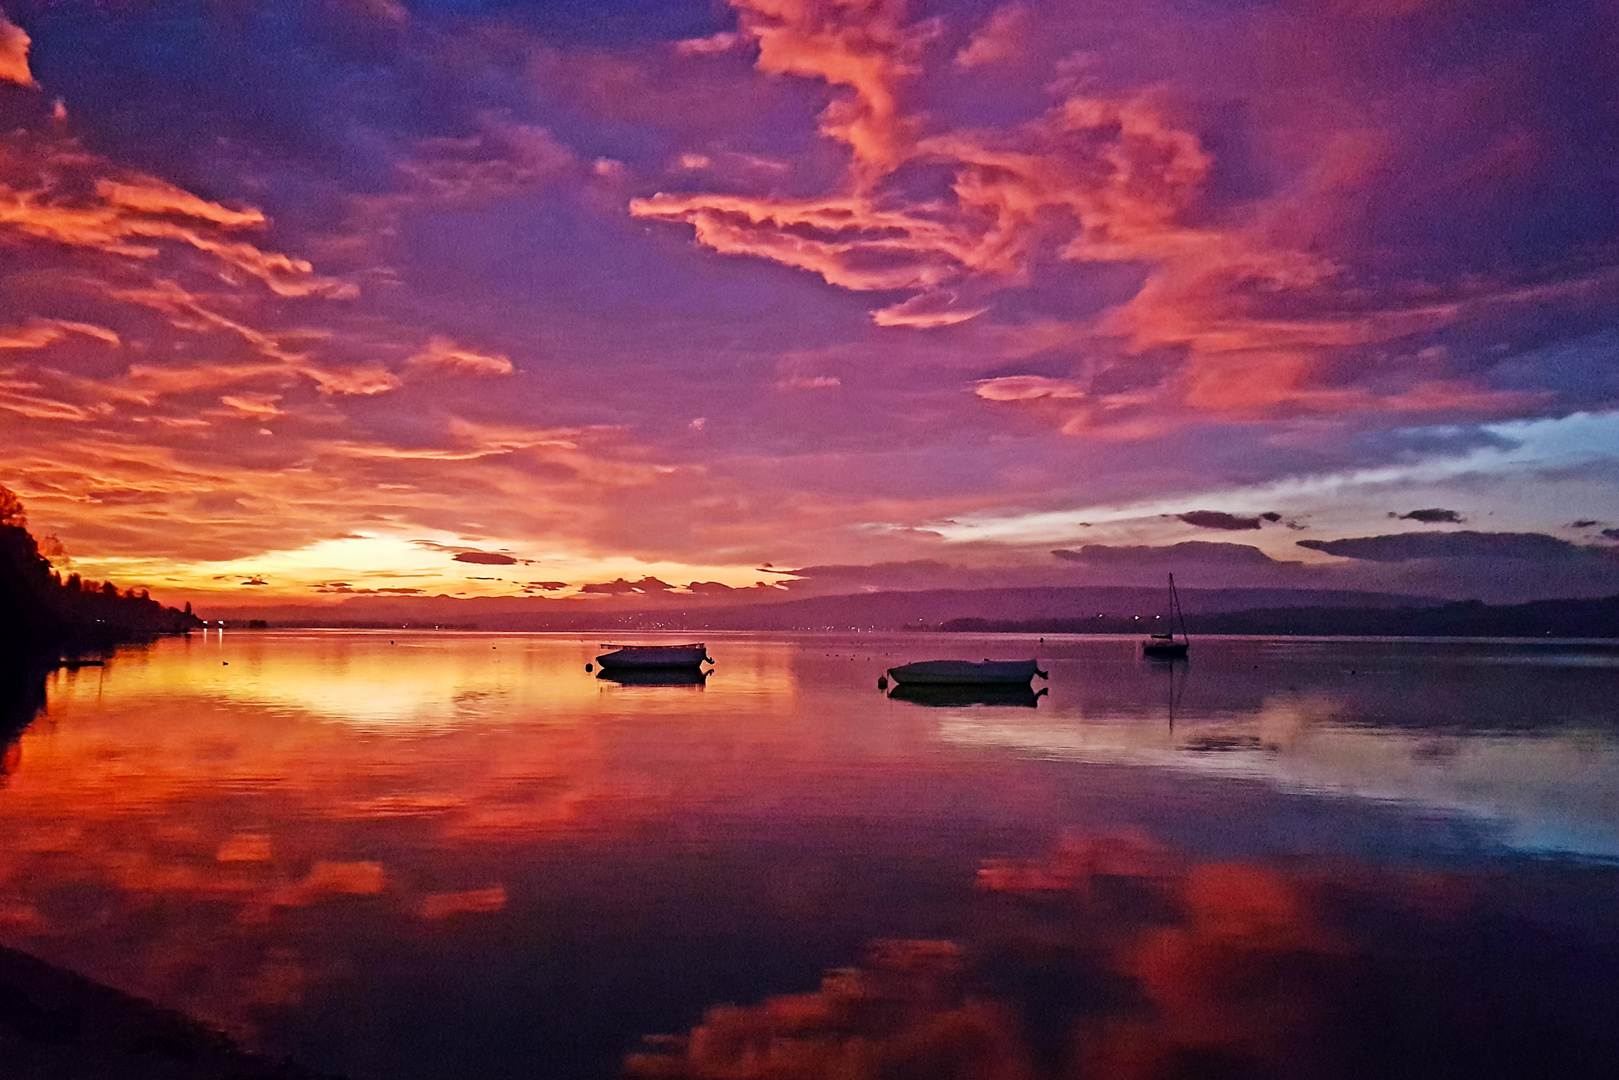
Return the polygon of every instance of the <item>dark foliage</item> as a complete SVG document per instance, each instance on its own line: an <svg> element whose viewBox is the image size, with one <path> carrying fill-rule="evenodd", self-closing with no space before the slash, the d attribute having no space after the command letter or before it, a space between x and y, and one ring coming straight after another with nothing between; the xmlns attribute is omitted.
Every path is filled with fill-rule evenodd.
<svg viewBox="0 0 1619 1080"><path fill-rule="evenodd" d="M181 633L202 625L194 615L155 602L144 592L120 591L115 584L85 581L75 574L63 579L39 551L39 546L16 513L0 525L0 645L10 666L109 649L121 644L144 641L168 634Z"/></svg>

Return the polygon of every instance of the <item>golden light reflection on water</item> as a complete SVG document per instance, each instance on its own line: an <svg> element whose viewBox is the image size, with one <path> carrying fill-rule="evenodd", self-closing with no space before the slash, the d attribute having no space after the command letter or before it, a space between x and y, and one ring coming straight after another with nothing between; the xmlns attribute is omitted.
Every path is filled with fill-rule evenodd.
<svg viewBox="0 0 1619 1080"><path fill-rule="evenodd" d="M1228 847L1309 813L1308 842L1329 855L1351 850L1368 828L1455 859L1445 832L1426 842L1409 824L1449 815L1506 847L1619 855L1619 758L1612 726L1602 726L1610 669L1588 666L1570 677L1524 667L1506 683L1372 653L1352 662L1275 663L1245 644L1187 671L1142 665L1131 642L1051 643L1052 693L1032 707L918 705L886 698L873 687L876 673L925 649L982 654L979 640L727 637L708 646L720 663L704 687L619 686L584 671L600 643L557 635L230 633L168 641L49 679L47 708L12 749L0 801L0 940L271 1043L343 1007L394 1000L377 964L405 964L392 978L443 978L502 956L545 956L583 940L637 940L616 995L632 994L644 968L716 917L743 935L773 919L810 936L829 926L937 922L939 905L971 905L974 867L1073 830L1108 826L1207 836L1209 784L1254 818L1215 835Z"/></svg>
<svg viewBox="0 0 1619 1080"><path fill-rule="evenodd" d="M520 637L214 634L122 654L105 668L56 672L49 681L49 707L17 745L0 818L0 937L50 953L53 945L121 985L244 1030L256 1005L294 1003L322 963L285 944L271 944L273 977L236 972L230 994L195 970L234 953L248 926L268 928L291 909L373 902L392 918L438 922L498 912L506 905L503 883L481 878L457 882L453 863L410 870L396 864L472 844L514 845L553 832L613 833L656 814L671 801L703 798L705 770L687 768L677 784L630 761L614 763L609 726L692 706L642 689L599 682L582 670L596 643ZM790 704L794 685L784 654L757 650L734 661L688 722L700 727L762 695ZM133 955L85 947L108 927L138 923L160 909L178 924Z"/></svg>
<svg viewBox="0 0 1619 1080"><path fill-rule="evenodd" d="M585 706L616 687L579 675L602 649L596 642L531 635L461 636L372 632L259 633L214 631L148 653L127 656L88 686L75 680L69 692L216 699L347 723L391 729L440 728L487 718L581 718ZM784 660L760 654L726 666L722 693L790 695L794 684Z"/></svg>

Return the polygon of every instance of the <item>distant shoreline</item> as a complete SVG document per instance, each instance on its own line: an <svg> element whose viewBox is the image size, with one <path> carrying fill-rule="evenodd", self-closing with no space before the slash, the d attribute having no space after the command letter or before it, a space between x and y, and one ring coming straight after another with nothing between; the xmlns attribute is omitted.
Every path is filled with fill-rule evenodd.
<svg viewBox="0 0 1619 1080"><path fill-rule="evenodd" d="M223 618L228 630L297 629L524 631L615 635L666 632L887 632L1144 633L1165 628L1167 594L1162 588L1131 586L1056 586L977 589L892 590L723 606L650 605L630 609L579 611L561 601L510 597L465 599L434 597L410 601L364 598L326 607L269 605L200 612L212 624ZM1476 600L1332 590L1230 588L1181 589L1190 632L1318 636L1509 636L1619 637L1619 596L1596 599L1554 599L1492 604Z"/></svg>
<svg viewBox="0 0 1619 1080"><path fill-rule="evenodd" d="M1396 607L1270 607L1186 615L1186 629L1190 634L1319 637L1533 638L1619 639L1619 598L1550 600L1510 605L1488 605L1479 600ZM873 619L862 623L810 625L755 617L725 620L721 611L683 619L664 613L630 613L597 624L570 620L510 618L452 623L409 619L253 619L226 626L232 633L270 630L461 631L474 632L617 633L790 632L815 633L875 632L1140 635L1170 628L1162 618L1103 614L1087 617L990 618L965 616L930 622Z"/></svg>
<svg viewBox="0 0 1619 1080"><path fill-rule="evenodd" d="M1327 637L1518 638L1619 639L1619 596L1596 600L1553 600L1514 605L1489 605L1476 601L1456 602L1433 607L1381 609L1361 608L1273 608L1186 616L1186 629L1190 634ZM949 620L938 628L946 632L1045 634L1145 633L1173 629L1165 621L1101 616L1085 619L996 620L967 617Z"/></svg>

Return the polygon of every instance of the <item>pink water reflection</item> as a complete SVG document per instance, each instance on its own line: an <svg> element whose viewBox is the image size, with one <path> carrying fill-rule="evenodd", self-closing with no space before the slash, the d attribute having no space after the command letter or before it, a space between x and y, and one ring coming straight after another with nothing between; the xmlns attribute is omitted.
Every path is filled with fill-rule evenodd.
<svg viewBox="0 0 1619 1080"><path fill-rule="evenodd" d="M646 1032L690 1030L716 1001L760 1002L815 987L824 969L859 961L871 940L944 941L970 959L1015 929L1019 949L1105 952L1090 968L1128 981L1162 1016L1149 1041L1206 1044L1211 1030L1242 1027L1220 1010L1234 940L1258 937L1332 967L1346 940L1328 932L1323 903L1354 892L1363 870L1329 879L1278 869L1278 858L1371 868L1390 862L1477 870L1522 856L1599 858L1612 839L1619 756L1602 711L1610 669L1599 664L1482 666L1476 653L1283 653L1258 643L1211 644L1190 673L1144 666L1130 642L1050 642L1052 692L1035 706L909 704L876 691L875 674L926 649L982 656L986 641L926 637L790 638L734 636L709 644L718 668L704 687L616 686L583 671L598 642L536 634L229 633L169 641L49 679L47 708L11 750L0 802L0 940L226 1027L255 1043L352 1076L606 1076ZM1083 1050L1121 1077L1144 1051L1112 1012ZM1175 910L1174 920L1098 917L1095 898L1125 879L1145 910ZM1378 874L1382 893L1443 898L1450 877ZM1258 1028L1232 1054L1287 1034Z"/></svg>

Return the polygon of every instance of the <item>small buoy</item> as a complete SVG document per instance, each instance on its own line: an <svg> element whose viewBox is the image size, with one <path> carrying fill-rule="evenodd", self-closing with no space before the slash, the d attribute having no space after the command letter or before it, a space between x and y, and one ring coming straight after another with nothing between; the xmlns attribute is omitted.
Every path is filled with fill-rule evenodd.
<svg viewBox="0 0 1619 1080"><path fill-rule="evenodd" d="M886 676L879 676L877 683L877 687L881 690L885 690L889 684Z"/></svg>
<svg viewBox="0 0 1619 1080"><path fill-rule="evenodd" d="M594 665L591 663L586 663L584 667L586 672L592 672L594 669Z"/></svg>

